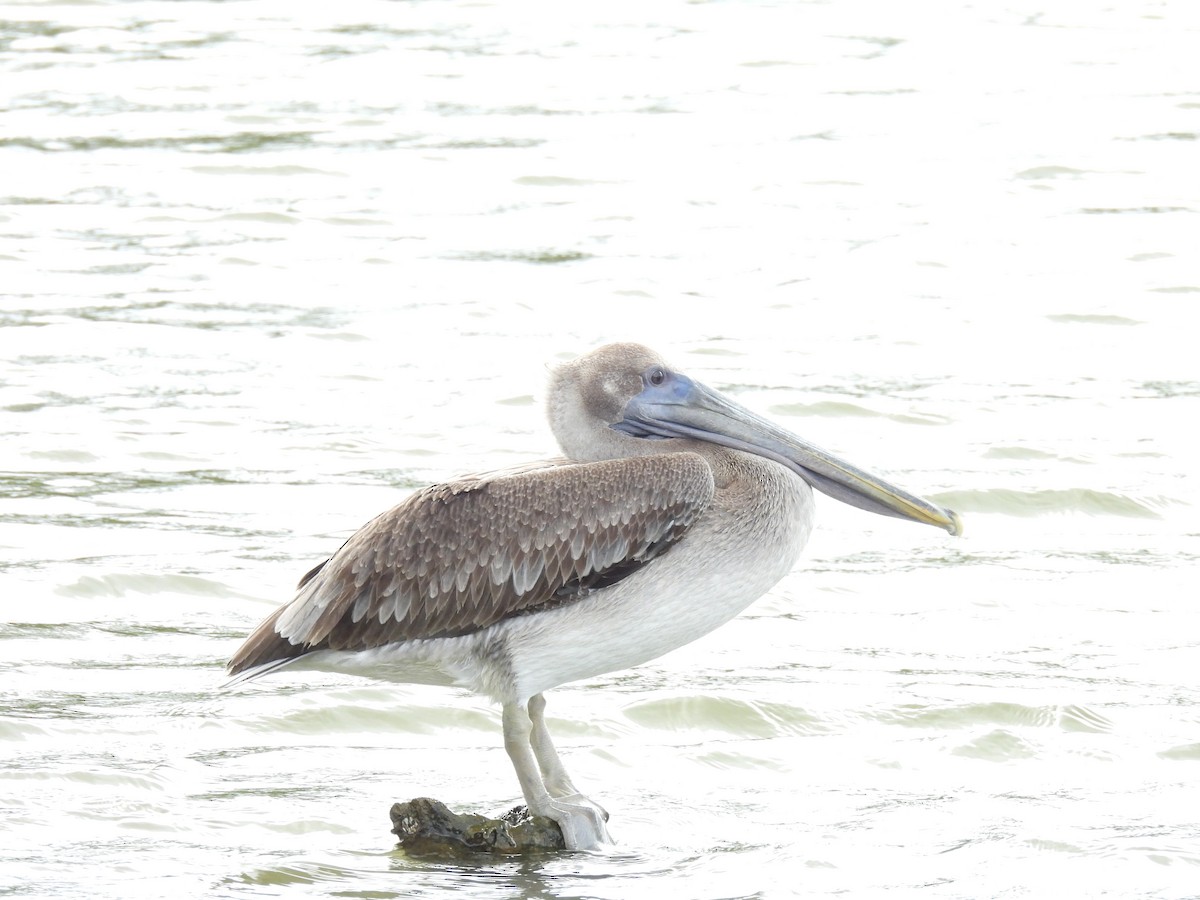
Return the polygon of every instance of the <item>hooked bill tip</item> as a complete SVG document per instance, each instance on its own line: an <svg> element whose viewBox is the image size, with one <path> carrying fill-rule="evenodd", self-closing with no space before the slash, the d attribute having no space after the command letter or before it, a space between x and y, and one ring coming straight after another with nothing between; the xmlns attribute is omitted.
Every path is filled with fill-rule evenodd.
<svg viewBox="0 0 1200 900"><path fill-rule="evenodd" d="M962 518L958 513L952 510L946 510L947 516L949 520L949 524L946 529L950 535L957 537L962 536L964 529Z"/></svg>

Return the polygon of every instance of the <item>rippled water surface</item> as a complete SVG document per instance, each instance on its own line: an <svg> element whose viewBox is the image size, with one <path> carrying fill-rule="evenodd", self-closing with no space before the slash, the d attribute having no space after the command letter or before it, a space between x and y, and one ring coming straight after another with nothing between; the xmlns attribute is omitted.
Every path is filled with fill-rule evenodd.
<svg viewBox="0 0 1200 900"><path fill-rule="evenodd" d="M1200 895L1197 521L1200 148L1199 14L1187 3L666 3L246 2L7 3L0 16L0 895L28 897L216 896L467 897L1192 897ZM518 799L493 706L452 691L293 675L222 692L222 662L314 562L416 485L552 452L539 406L546 365L614 339L635 339L799 433L963 513L962 540L819 500L819 527L799 568L746 614L708 638L652 664L553 692L549 714L571 773L611 812L616 851L505 862L428 862L405 857L388 831L391 802L429 794L459 808L498 812Z"/></svg>

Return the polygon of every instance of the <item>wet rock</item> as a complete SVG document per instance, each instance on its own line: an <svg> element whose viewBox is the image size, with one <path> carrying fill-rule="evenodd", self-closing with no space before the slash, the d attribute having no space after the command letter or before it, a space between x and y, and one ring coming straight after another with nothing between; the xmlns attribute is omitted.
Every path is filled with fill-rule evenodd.
<svg viewBox="0 0 1200 900"><path fill-rule="evenodd" d="M405 802L394 803L390 811L393 832L399 839L401 848L412 854L436 856L459 856L479 853L500 854L516 854L562 850L565 846L561 830L553 820L540 816L531 816L525 806L519 806L498 817L489 817L472 813L455 813L439 801L428 798L418 798Z"/></svg>

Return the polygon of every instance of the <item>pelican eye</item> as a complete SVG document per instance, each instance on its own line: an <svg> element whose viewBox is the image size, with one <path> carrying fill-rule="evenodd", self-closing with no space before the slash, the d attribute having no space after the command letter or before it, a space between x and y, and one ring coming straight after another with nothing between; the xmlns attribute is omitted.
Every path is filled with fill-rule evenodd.
<svg viewBox="0 0 1200 900"><path fill-rule="evenodd" d="M666 373L660 366L649 369L644 378L648 384L654 386L660 386L666 381L667 377Z"/></svg>

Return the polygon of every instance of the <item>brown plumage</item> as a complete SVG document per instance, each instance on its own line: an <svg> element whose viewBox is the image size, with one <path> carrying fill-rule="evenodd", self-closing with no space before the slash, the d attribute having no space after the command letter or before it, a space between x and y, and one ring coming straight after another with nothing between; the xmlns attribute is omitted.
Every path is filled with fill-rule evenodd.
<svg viewBox="0 0 1200 900"><path fill-rule="evenodd" d="M309 572L300 583L296 598L262 623L228 663L231 675L321 649L360 650L400 641L461 635L482 629L506 618L572 602L619 580L670 548L688 529L713 498L712 469L694 453L671 453L659 456L575 464L560 460L467 478L423 488L355 533L329 560ZM562 515L564 510L583 510L581 517Z"/></svg>

